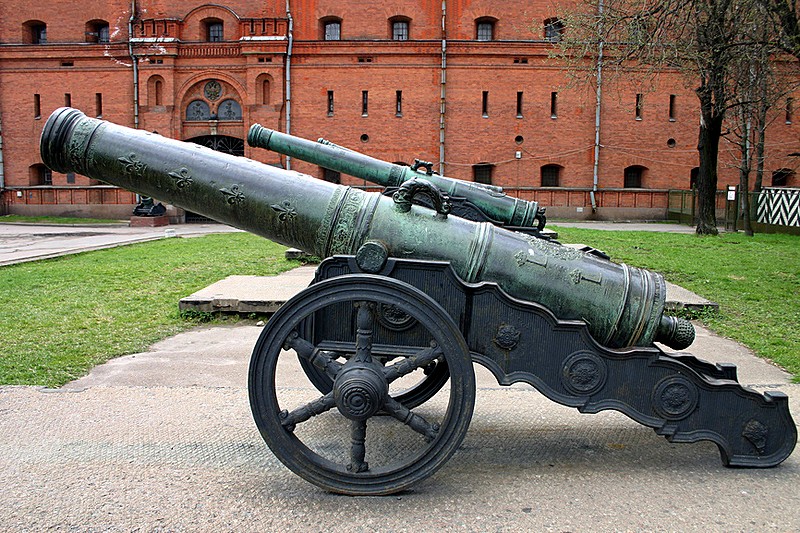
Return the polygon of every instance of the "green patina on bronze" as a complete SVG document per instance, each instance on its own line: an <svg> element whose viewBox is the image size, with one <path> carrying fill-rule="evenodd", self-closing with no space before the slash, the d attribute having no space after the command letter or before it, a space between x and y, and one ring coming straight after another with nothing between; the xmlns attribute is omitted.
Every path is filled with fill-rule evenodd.
<svg viewBox="0 0 800 533"><path fill-rule="evenodd" d="M691 342L690 334L672 318L663 316L665 293L663 277L655 273L606 261L573 249L483 223L473 222L415 205L406 212L396 209L392 198L318 180L296 172L288 171L194 145L90 118L75 109L62 108L54 112L43 129L40 152L46 165L57 172L76 172L167 202L290 246L308 250L323 258L337 254L355 254L365 242L380 243L391 257L449 261L456 273L468 282L493 281L512 297L543 304L559 318L585 321L594 337L608 347L648 346L655 340L681 348Z"/></svg>
<svg viewBox="0 0 800 533"><path fill-rule="evenodd" d="M421 164L420 169L391 163L377 159L323 140L316 142L268 129L255 123L250 129L248 135L248 142L251 146L264 148L368 181L386 187L398 187L412 179L422 178L430 182L450 196L466 198L490 218L506 225L518 227L533 227L538 225L541 215L537 202L527 201L509 196L503 193L502 188L450 178L431 173L421 168L431 169L430 164Z"/></svg>

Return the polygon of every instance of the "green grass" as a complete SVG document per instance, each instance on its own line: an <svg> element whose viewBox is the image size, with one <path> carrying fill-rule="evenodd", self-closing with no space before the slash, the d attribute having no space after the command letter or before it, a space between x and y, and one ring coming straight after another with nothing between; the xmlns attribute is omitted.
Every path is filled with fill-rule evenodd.
<svg viewBox="0 0 800 533"><path fill-rule="evenodd" d="M86 373L94 366L116 356L142 351L156 341L193 327L203 316L188 320L177 311L179 299L231 274L271 275L298 265L283 258L284 247L250 234L235 233L186 239L169 239L0 268L0 384L59 386Z"/></svg>
<svg viewBox="0 0 800 533"><path fill-rule="evenodd" d="M759 355L774 362L793 374L795 382L800 382L800 260L800 236L759 234L751 238L739 233L724 233L716 237L699 237L693 234L680 234L622 231L606 231L564 228L557 228L561 242L580 242L606 251L614 261L647 268L662 273L667 280L680 285L720 305L720 313L701 317L702 321L713 331L742 343Z"/></svg>
<svg viewBox="0 0 800 533"><path fill-rule="evenodd" d="M116 224L122 222L119 220L70 217L40 216L4 215L0 217L0 223L24 223L47 224L81 225L86 224Z"/></svg>

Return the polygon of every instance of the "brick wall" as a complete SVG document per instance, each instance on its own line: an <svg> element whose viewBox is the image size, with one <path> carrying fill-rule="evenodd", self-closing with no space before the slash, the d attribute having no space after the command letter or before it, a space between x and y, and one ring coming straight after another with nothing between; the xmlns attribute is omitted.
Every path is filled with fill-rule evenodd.
<svg viewBox="0 0 800 533"><path fill-rule="evenodd" d="M389 161L410 163L415 157L441 164L447 176L472 180L474 164L493 164L493 182L512 188L540 188L542 165L560 166L560 187L584 189L592 187L595 128L595 87L575 85L549 53L552 45L544 41L544 21L556 14L553 6L492 0L448 2L444 142L439 142L442 83L442 2L427 0L401 0L387 5L341 0L293 0L294 36L292 63L291 133L315 140L318 136ZM225 1L218 4L147 0L137 2L133 49L139 60L139 127L178 139L220 134L244 140L250 123L286 130L285 74L287 21L284 2ZM45 119L70 96L72 107L130 127L134 125L134 75L128 48L129 1L48 2L46 8L23 0L7 0L0 4L0 111L2 115L5 186L12 189L30 187L32 166L39 164L38 140ZM688 188L692 168L697 166L698 104L690 84L677 73L663 72L654 85L641 86L635 76L606 82L603 88L598 186L602 189L623 189L626 168L639 167L643 189ZM186 106L202 96L206 82L216 79L223 89L222 99L232 98L242 107L242 121L187 121ZM768 133L768 171L794 167L798 125L785 123L785 110L779 105ZM723 153L720 163L720 188L738 182L734 153ZM25 44L25 22L47 22L47 44ZM329 16L341 20L342 41L321 41L321 21ZM109 43L92 44L86 28L93 19L109 23ZM90 188L96 185L84 177L53 174L53 186ZM224 22L224 42L208 43L203 23L211 18ZM399 17L408 22L410 41L391 41L391 18ZM478 19L494 21L494 41L475 41ZM270 164L283 162L278 155L245 147L245 155ZM322 178L319 167L294 160L293 168ZM89 195L54 195L74 203ZM6 201L14 204L26 201L6 193ZM644 194L641 205L653 205L651 193ZM368 113L363 113L363 92L368 94ZM333 113L329 113L328 93L333 93ZM361 180L344 177L344 183L363 184ZM221 100L208 102L213 112Z"/></svg>

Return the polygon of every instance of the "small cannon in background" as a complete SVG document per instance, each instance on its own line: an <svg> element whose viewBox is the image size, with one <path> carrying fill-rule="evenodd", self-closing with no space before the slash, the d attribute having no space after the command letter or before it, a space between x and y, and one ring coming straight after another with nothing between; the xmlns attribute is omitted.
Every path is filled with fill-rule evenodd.
<svg viewBox="0 0 800 533"><path fill-rule="evenodd" d="M664 353L654 341L683 350L695 337L691 323L664 315L665 285L661 275L605 260L549 241L448 215L447 200L433 184L416 179L403 184L392 198L326 182L187 143L89 118L79 111L61 107L46 121L40 148L44 164L57 172L76 172L178 205L287 245L295 246L325 257L312 284L285 304L268 322L255 347L249 369L250 406L260 433L278 459L303 478L333 492L358 495L390 494L404 489L438 471L458 448L469 426L475 398L473 362L486 366L503 386L525 381L554 401L590 413L613 408L675 442L714 441L726 466L775 467L793 452L797 436L785 393L752 391L737 383L735 366L706 363L689 355ZM433 198L434 210L412 204L414 196L423 193ZM298 375L309 386L296 386Z"/></svg>
<svg viewBox="0 0 800 533"><path fill-rule="evenodd" d="M449 197L450 214L477 222L490 222L499 227L538 236L546 224L545 209L539 206L537 202L524 200L506 195L500 187L445 177L434 173L431 163L418 160L410 167L380 160L321 139L316 142L266 128L255 123L249 129L247 142L252 146L270 150L383 186L391 194L408 181L421 178L431 183ZM424 206L434 207L424 196L419 199Z"/></svg>

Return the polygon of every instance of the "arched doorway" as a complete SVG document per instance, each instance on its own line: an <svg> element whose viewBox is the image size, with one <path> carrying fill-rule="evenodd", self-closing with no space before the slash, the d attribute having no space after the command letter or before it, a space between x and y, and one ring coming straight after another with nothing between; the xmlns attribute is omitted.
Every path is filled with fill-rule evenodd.
<svg viewBox="0 0 800 533"><path fill-rule="evenodd" d="M187 141L210 148L216 151L233 155L240 156L244 156L244 140L239 138L223 135L205 135L187 139Z"/></svg>

